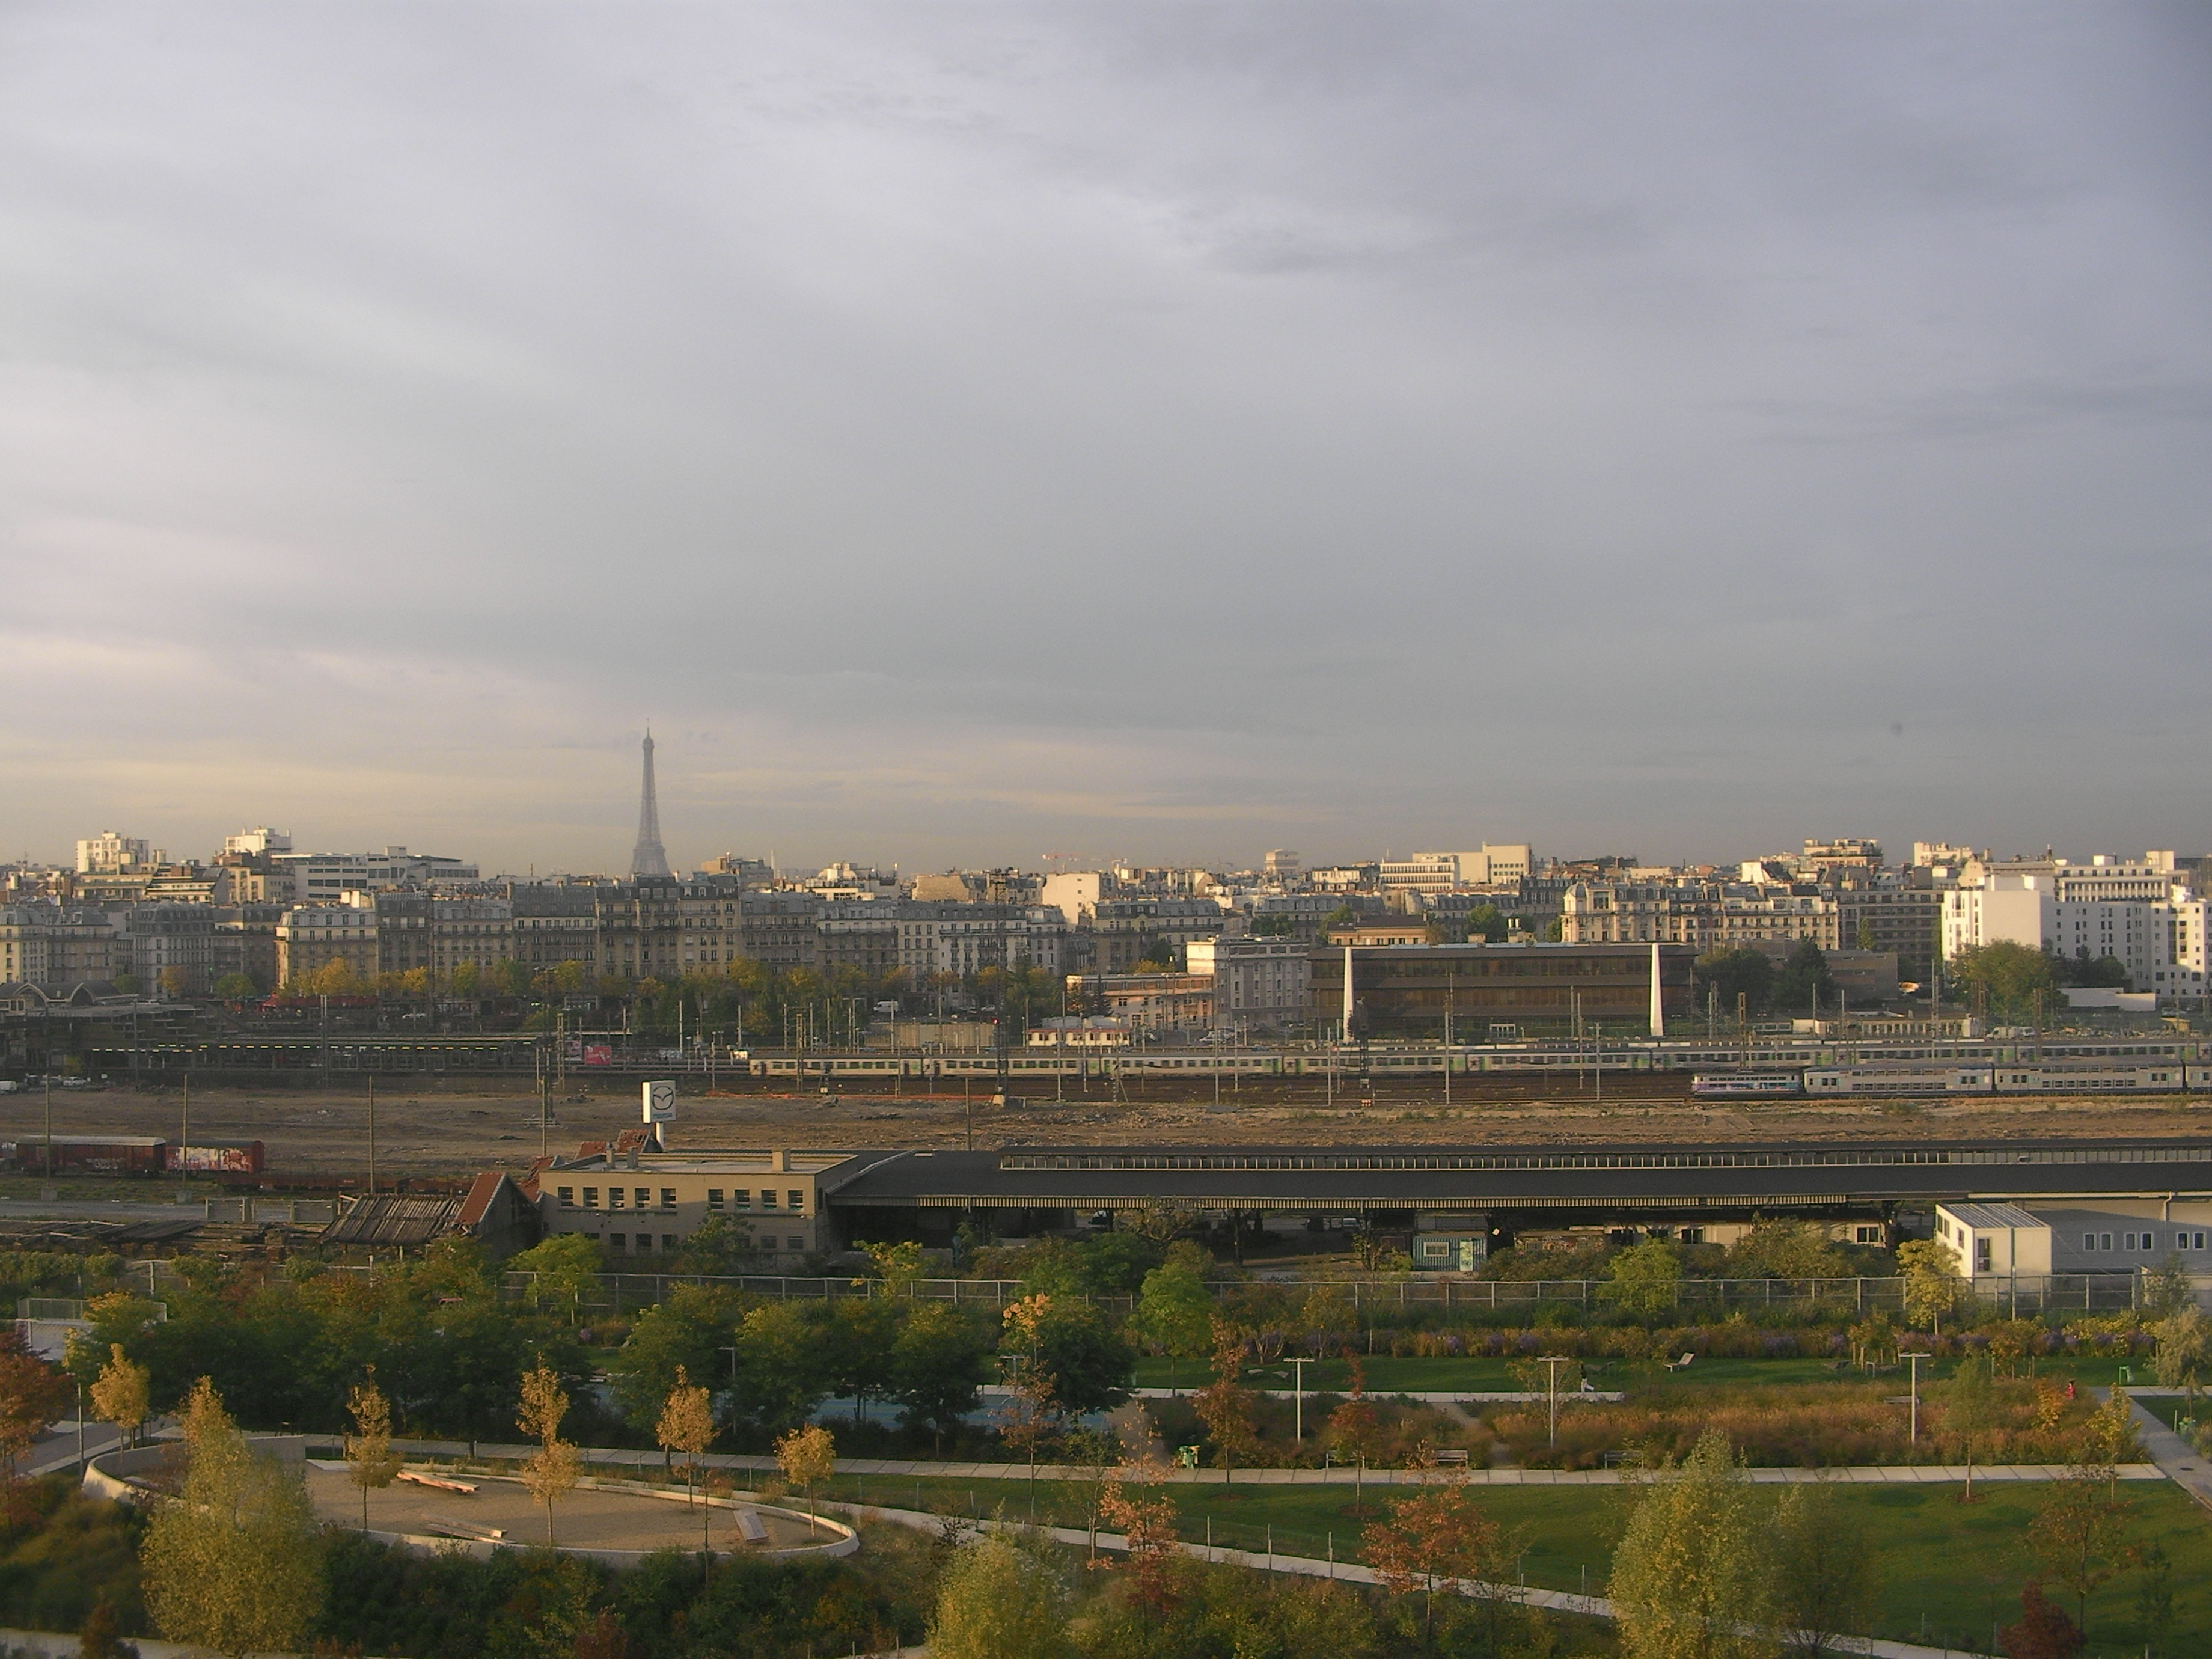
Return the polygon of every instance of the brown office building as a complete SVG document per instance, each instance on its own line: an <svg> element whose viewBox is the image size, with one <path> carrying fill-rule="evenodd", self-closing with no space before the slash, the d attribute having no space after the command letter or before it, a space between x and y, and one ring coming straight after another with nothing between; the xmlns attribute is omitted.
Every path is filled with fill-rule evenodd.
<svg viewBox="0 0 2212 1659"><path fill-rule="evenodd" d="M1577 1014L1586 1027L1594 1021L1625 1036L1649 1031L1654 951L1652 945L1459 945L1352 948L1354 1037L1440 1039L1449 1009L1455 1042L1489 1042L1492 1024L1516 1027L1526 1037L1559 1036L1571 1028ZM1311 1008L1318 1029L1334 1028L1342 1019L1346 950L1323 947L1312 954ZM1693 949L1684 945L1657 945L1662 1005L1669 1023L1692 1014Z"/></svg>

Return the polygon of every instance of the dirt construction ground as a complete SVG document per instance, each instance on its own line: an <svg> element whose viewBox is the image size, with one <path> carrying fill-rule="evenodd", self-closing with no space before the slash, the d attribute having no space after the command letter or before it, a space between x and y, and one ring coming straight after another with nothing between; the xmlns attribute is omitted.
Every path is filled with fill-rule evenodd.
<svg viewBox="0 0 2212 1659"><path fill-rule="evenodd" d="M1133 1085L1132 1098L1111 1100L1094 1080L1092 1095L994 1107L985 1090L921 1097L842 1089L836 1095L707 1091L703 1081L682 1083L669 1140L674 1147L991 1148L1019 1144L1376 1146L1870 1139L1966 1141L2093 1137L2192 1137L2212 1133L2212 1100L2173 1095L2092 1100L1969 1098L1908 1103L1773 1101L1724 1104L1686 1099L1680 1078L1607 1077L1601 1101L1589 1079L1492 1084L1478 1094L1457 1080L1447 1107L1439 1080L1391 1081L1327 1102L1319 1085L1232 1088L1225 1079L1218 1108L1209 1082ZM376 1156L380 1176L459 1176L487 1167L524 1168L540 1148L538 1094L528 1078L385 1078L376 1085ZM331 1186L358 1181L368 1157L367 1090L222 1086L196 1080L190 1093L191 1142L264 1141L271 1176L288 1186ZM183 1139L181 1091L173 1084L154 1091L121 1085L55 1093L55 1134L149 1134ZM571 1086L556 1100L545 1143L556 1154L613 1134L639 1120L637 1080L609 1079L593 1090ZM36 1140L45 1133L44 1100L36 1093L0 1097L0 1140Z"/></svg>

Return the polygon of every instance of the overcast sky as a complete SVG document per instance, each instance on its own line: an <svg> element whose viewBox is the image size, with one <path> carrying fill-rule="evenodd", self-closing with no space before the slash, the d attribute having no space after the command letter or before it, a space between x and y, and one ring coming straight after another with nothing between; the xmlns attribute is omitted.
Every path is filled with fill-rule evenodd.
<svg viewBox="0 0 2212 1659"><path fill-rule="evenodd" d="M634 835L637 738L653 723L670 854L684 868L723 850L933 867L1073 857L1249 863L1278 844L1320 858L1528 839L1543 853L1737 857L1832 833L2087 851L2212 848L2205 720L2212 680L2212 9L2197 4L1200 5L121 4L4 0L0 41L0 849L56 858L104 827L204 856L228 830L267 822L321 849L399 842L520 871L621 867Z"/></svg>

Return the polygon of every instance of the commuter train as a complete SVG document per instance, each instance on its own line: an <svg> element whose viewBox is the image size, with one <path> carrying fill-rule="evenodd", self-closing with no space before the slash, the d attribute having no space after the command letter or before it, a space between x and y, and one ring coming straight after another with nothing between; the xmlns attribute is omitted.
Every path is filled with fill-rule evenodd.
<svg viewBox="0 0 2212 1659"><path fill-rule="evenodd" d="M1060 1079L1182 1079L1199 1085L1241 1078L1363 1080L1454 1074L1482 1077L1635 1073L1690 1073L1690 1093L1709 1097L1820 1097L2021 1094L2179 1092L2212 1087L2212 1045L2178 1041L2045 1043L2039 1054L2026 1042L1960 1039L1907 1043L1844 1045L1767 1038L1749 1045L1653 1042L1589 1046L1530 1043L1478 1048L1407 1044L1285 1048L1158 1048L1143 1046L1079 1053L1040 1048L902 1055L847 1052L746 1057L732 1062L758 1079L787 1079L796 1084L908 1080L922 1085L957 1079L1022 1084Z"/></svg>
<svg viewBox="0 0 2212 1659"><path fill-rule="evenodd" d="M2178 1061L2150 1066L2081 1066L2005 1063L1923 1067L1869 1066L1808 1066L1797 1072L1699 1073L1692 1077L1692 1093L1702 1097L1909 1097L2004 1094L2098 1095L2212 1090L2212 1065Z"/></svg>

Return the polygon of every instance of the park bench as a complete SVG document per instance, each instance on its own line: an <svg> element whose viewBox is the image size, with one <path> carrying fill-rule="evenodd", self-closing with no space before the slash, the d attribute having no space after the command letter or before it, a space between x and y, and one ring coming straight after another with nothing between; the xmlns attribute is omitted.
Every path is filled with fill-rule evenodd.
<svg viewBox="0 0 2212 1659"><path fill-rule="evenodd" d="M397 1477L398 1480L426 1487L461 1494L473 1494L477 1489L476 1484L422 1472L403 1469Z"/></svg>
<svg viewBox="0 0 2212 1659"><path fill-rule="evenodd" d="M1693 1353L1685 1352L1679 1360L1666 1362L1665 1368L1670 1373L1685 1370L1692 1364L1695 1357Z"/></svg>
<svg viewBox="0 0 2212 1659"><path fill-rule="evenodd" d="M1467 1468L1470 1455L1466 1449L1437 1449L1432 1454L1435 1463L1440 1467Z"/></svg>
<svg viewBox="0 0 2212 1659"><path fill-rule="evenodd" d="M441 1516L425 1516L425 1524L433 1534L471 1541L495 1542L507 1537L503 1529Z"/></svg>
<svg viewBox="0 0 2212 1659"><path fill-rule="evenodd" d="M736 1521L739 1534L743 1541L750 1545L766 1545L769 1540L769 1534L764 1523L757 1511L750 1508L741 1508L737 1510Z"/></svg>

